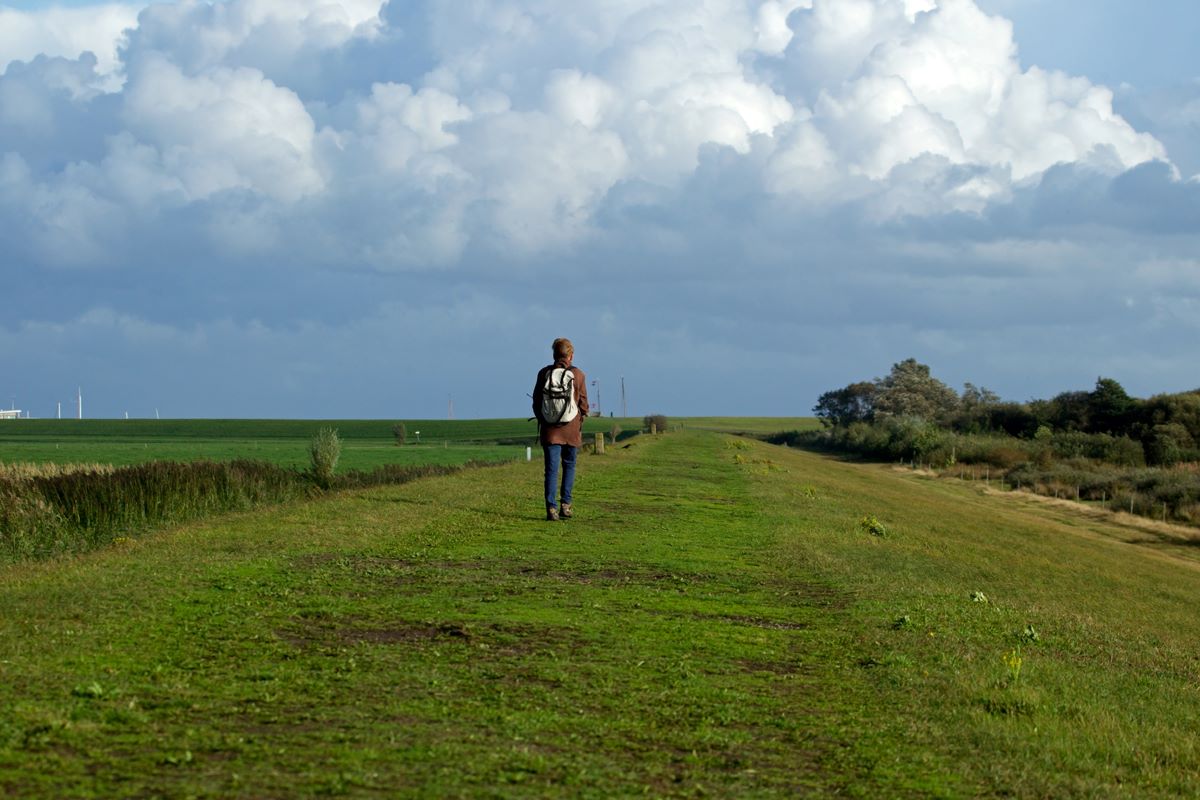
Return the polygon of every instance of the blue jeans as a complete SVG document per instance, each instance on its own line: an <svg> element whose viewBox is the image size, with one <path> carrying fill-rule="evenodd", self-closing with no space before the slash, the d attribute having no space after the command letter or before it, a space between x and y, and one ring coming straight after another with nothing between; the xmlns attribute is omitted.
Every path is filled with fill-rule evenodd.
<svg viewBox="0 0 1200 800"><path fill-rule="evenodd" d="M575 476L576 458L578 448L567 445L543 445L545 481L545 498L547 507L557 506L556 499L556 494L558 487L558 477L561 463L562 470L561 501L565 504L571 503L573 486Z"/></svg>

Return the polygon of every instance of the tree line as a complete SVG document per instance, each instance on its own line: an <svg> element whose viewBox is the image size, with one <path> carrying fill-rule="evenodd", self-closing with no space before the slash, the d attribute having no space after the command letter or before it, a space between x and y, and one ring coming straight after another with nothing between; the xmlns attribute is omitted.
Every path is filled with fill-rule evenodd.
<svg viewBox="0 0 1200 800"><path fill-rule="evenodd" d="M914 420L960 434L1003 434L1023 440L1077 441L1082 445L1109 442L1109 449L1123 455L1109 459L1108 454L1078 453L1108 460L1133 460L1155 466L1170 466L1181 462L1200 461L1200 389L1174 394L1160 394L1144 399L1130 396L1117 380L1100 376L1091 391L1064 391L1048 399L1036 399L1025 402L1004 401L990 390L967 382L960 394L932 375L930 367L910 358L893 365L887 376L858 382L823 393L812 410L827 428L839 429L899 420ZM1131 458L1133 446L1141 450L1140 458Z"/></svg>

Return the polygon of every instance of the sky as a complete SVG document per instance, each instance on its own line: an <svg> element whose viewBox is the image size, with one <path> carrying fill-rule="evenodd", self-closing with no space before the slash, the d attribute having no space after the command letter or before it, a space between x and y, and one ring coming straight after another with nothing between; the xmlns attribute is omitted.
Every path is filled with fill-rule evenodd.
<svg viewBox="0 0 1200 800"><path fill-rule="evenodd" d="M70 413L81 386L87 416L389 418L528 416L532 380L557 336L570 336L603 412L634 415L807 415L821 392L888 373L892 364L914 356L955 389L970 381L1017 401L1091 387L1104 375L1138 396L1200 388L1200 50L1200 5L1173 0L1142 4L1101 0L603 0L580 5L552 0L240 0L145 3L0 2L0 403L43 417Z"/></svg>

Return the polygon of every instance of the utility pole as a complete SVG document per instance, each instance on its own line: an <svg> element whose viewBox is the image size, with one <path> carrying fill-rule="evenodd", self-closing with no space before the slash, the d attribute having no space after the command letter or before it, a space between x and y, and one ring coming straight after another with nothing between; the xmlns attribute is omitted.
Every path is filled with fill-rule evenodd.
<svg viewBox="0 0 1200 800"><path fill-rule="evenodd" d="M597 416L602 416L600 397L600 390L598 380L593 380L592 384L595 390L596 400L595 406Z"/></svg>
<svg viewBox="0 0 1200 800"><path fill-rule="evenodd" d="M620 379L621 390L622 417L628 417L626 402L626 398L624 377L622 375Z"/></svg>
<svg viewBox="0 0 1200 800"><path fill-rule="evenodd" d="M448 420L454 420L454 412L452 395L448 395Z"/></svg>

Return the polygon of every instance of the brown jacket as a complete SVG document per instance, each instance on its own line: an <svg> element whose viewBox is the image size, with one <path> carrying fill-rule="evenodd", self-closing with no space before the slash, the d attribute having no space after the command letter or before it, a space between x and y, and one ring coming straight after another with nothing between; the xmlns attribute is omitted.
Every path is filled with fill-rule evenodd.
<svg viewBox="0 0 1200 800"><path fill-rule="evenodd" d="M579 368L571 366L570 362L558 360L540 370L535 383L532 406L535 417L540 416L542 403L542 392L546 374L550 370L557 367L569 367L574 375L574 384L576 400L579 412L574 419L568 422L550 425L543 423L539 420L539 440L541 445L567 445L577 447L582 447L582 421L588 412L588 400L586 386L586 376Z"/></svg>

